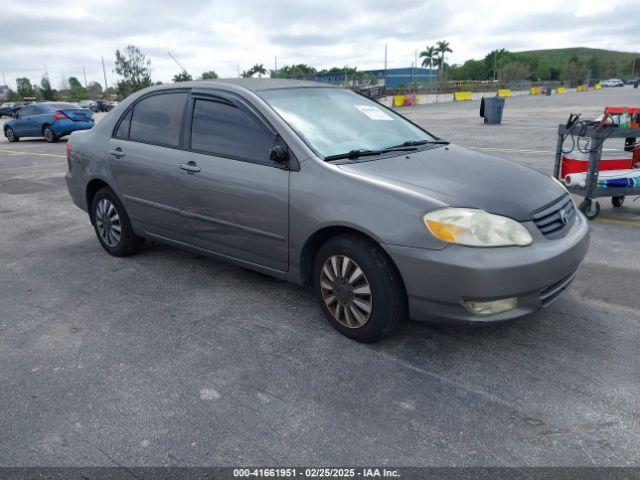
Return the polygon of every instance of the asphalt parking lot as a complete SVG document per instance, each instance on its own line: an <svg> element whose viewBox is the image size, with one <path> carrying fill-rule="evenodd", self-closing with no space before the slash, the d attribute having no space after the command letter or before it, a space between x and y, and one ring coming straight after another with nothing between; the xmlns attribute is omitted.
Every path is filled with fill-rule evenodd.
<svg viewBox="0 0 640 480"><path fill-rule="evenodd" d="M392 337L374 345L360 345L340 335L323 319L312 292L204 257L152 244L140 255L124 259L107 256L98 243L86 215L72 204L65 188L65 141L51 145L35 139L9 144L3 137L0 142L0 466L83 465L213 465L551 466L640 465L640 202L631 198L615 212L605 198L600 219L593 223L590 254L571 289L548 309L517 322L475 327L405 323ZM502 126L484 126L477 114L478 102L438 104L401 109L403 113L438 136L551 173L557 126L573 111L592 118L608 104L640 105L640 90L625 88L548 97L519 97L508 99Z"/></svg>

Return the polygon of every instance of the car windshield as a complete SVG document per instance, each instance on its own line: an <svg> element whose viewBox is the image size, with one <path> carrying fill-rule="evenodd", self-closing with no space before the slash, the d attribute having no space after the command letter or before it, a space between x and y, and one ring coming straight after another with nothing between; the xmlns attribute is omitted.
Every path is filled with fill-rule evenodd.
<svg viewBox="0 0 640 480"><path fill-rule="evenodd" d="M321 88L303 88L267 90L259 93L262 98L281 116L313 151L322 157L326 157L343 154L352 151L376 151L414 142L428 142L436 139L395 113L364 97L347 89Z"/></svg>

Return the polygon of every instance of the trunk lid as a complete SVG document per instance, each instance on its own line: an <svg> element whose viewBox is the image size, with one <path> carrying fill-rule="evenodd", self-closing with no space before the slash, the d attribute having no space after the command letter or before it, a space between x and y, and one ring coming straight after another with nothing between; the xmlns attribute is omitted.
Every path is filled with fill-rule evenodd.
<svg viewBox="0 0 640 480"><path fill-rule="evenodd" d="M75 121L88 121L92 120L93 112L89 109L79 108L77 109L68 109L58 110L62 113L67 116L70 120Z"/></svg>

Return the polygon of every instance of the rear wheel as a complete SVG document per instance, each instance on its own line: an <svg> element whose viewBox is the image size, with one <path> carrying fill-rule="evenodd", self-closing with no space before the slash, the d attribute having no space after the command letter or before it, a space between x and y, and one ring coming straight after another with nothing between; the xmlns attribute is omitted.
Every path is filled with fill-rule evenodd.
<svg viewBox="0 0 640 480"><path fill-rule="evenodd" d="M110 188L104 187L96 193L93 199L91 207L91 218L96 234L102 246L109 254L122 257L131 255L140 251L144 244L144 239L136 235L133 231L128 216L124 207Z"/></svg>
<svg viewBox="0 0 640 480"><path fill-rule="evenodd" d="M326 242L319 250L315 260L314 271L314 287L325 316L334 327L344 335L361 342L374 342L386 336L406 315L406 300L403 285L399 275L390 260L377 244L365 238L355 235L348 234L335 237Z"/></svg>
<svg viewBox="0 0 640 480"><path fill-rule="evenodd" d="M16 142L20 139L19 138L11 127L7 126L5 129L5 136L9 142Z"/></svg>
<svg viewBox="0 0 640 480"><path fill-rule="evenodd" d="M58 137L53 131L50 126L46 125L43 129L43 133L45 140L49 143L54 143L58 141Z"/></svg>
<svg viewBox="0 0 640 480"><path fill-rule="evenodd" d="M615 196L611 198L612 205L615 207L620 207L624 204L625 198L625 196Z"/></svg>

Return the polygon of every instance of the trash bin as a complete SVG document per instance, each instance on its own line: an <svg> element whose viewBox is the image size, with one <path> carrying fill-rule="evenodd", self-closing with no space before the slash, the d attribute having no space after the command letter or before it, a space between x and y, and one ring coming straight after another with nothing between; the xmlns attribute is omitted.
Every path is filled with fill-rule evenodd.
<svg viewBox="0 0 640 480"><path fill-rule="evenodd" d="M637 89L639 85L640 81L637 79L636 79L633 84L634 89Z"/></svg>
<svg viewBox="0 0 640 480"><path fill-rule="evenodd" d="M552 95L552 88L548 86L546 88L546 96L548 96Z"/></svg>
<svg viewBox="0 0 640 480"><path fill-rule="evenodd" d="M481 101L480 112L480 116L484 118L484 124L500 124L502 119L503 111L505 103L505 99L497 96L493 97L483 97Z"/></svg>

